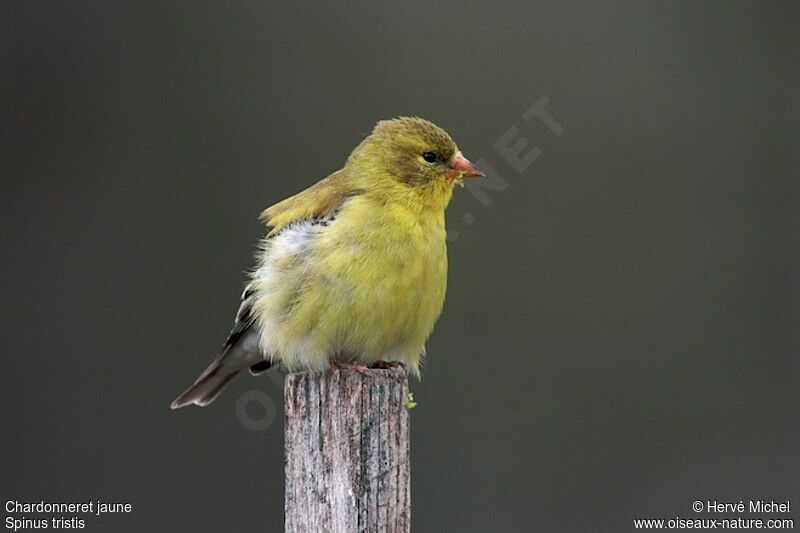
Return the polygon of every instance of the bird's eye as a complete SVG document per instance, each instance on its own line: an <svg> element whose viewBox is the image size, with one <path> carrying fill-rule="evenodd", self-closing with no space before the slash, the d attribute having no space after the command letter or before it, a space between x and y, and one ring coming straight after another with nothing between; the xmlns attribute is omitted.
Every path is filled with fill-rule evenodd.
<svg viewBox="0 0 800 533"><path fill-rule="evenodd" d="M427 151L422 154L423 159L427 162L429 163L433 163L437 162L438 158L437 154L433 152L429 151Z"/></svg>

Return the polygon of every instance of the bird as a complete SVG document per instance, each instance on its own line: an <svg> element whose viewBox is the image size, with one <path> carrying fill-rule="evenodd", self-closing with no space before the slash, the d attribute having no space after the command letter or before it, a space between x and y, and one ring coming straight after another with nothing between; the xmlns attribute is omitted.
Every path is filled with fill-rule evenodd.
<svg viewBox="0 0 800 533"><path fill-rule="evenodd" d="M233 328L218 355L187 390L171 403L172 410L189 405L206 406L214 401L229 381L245 368L256 376L277 365L290 372L301 371L321 372L330 369L354 369L364 374L371 367L383 368L402 366L418 378L427 341L444 307L448 268L445 217L456 184L463 185L463 180L486 175L463 155L449 133L424 118L410 116L381 120L350 154L343 167L308 188L265 209L259 217L268 228L258 246L255 263L242 294Z"/></svg>

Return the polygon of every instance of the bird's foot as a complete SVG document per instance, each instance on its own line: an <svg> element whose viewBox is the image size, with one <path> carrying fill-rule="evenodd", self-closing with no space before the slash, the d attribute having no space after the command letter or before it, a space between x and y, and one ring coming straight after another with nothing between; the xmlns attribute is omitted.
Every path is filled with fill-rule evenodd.
<svg viewBox="0 0 800 533"><path fill-rule="evenodd" d="M398 361L385 361L381 360L374 363L370 368L381 369L406 368L402 362Z"/></svg>
<svg viewBox="0 0 800 533"><path fill-rule="evenodd" d="M337 370L352 369L359 373L359 374L364 375L368 373L369 369L364 363L360 362L347 362L332 358L330 361L330 366Z"/></svg>

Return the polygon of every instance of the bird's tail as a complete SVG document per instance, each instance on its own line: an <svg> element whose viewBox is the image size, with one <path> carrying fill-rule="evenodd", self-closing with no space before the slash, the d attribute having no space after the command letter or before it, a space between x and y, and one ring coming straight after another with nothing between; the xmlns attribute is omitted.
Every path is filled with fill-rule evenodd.
<svg viewBox="0 0 800 533"><path fill-rule="evenodd" d="M241 369L240 365L234 363L225 351L212 362L190 387L174 400L171 405L171 409L177 409L192 404L200 406L207 406L216 399L224 387Z"/></svg>

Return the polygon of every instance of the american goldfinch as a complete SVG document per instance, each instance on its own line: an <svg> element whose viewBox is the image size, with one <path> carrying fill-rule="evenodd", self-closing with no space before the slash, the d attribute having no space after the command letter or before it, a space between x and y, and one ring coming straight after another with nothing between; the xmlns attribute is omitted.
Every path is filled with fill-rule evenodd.
<svg viewBox="0 0 800 533"><path fill-rule="evenodd" d="M405 365L417 377L425 344L444 305L447 273L445 210L451 199L456 182L485 175L463 155L447 132L428 121L414 116L379 121L372 131L350 154L344 167L303 191L264 210L260 217L269 229L259 248L256 266L244 290L234 326L220 354L190 387L171 404L173 410L190 404L206 406L214 400L229 380L246 367L255 375L278 363L289 371L321 371L331 365L365 371L368 365Z"/></svg>

